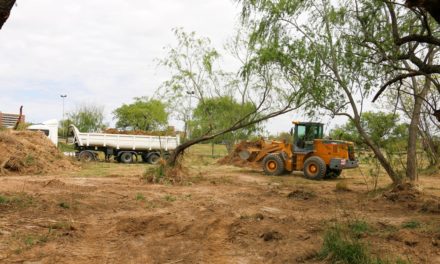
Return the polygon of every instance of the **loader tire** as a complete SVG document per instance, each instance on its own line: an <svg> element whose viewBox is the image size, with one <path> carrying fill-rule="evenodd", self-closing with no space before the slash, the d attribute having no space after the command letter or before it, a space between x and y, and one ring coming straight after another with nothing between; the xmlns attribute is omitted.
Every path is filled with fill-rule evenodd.
<svg viewBox="0 0 440 264"><path fill-rule="evenodd" d="M275 176L282 175L285 171L284 161L282 159L279 154L271 154L266 156L263 160L263 169L266 175Z"/></svg>
<svg viewBox="0 0 440 264"><path fill-rule="evenodd" d="M320 180L322 179L326 176L326 172L327 168L325 163L322 158L316 156L312 156L307 159L304 164L304 175L307 179L316 180Z"/></svg>

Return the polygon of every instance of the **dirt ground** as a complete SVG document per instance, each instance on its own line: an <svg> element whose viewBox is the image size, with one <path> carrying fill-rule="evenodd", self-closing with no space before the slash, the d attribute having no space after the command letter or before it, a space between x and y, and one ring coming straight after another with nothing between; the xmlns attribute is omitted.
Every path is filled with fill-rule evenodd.
<svg viewBox="0 0 440 264"><path fill-rule="evenodd" d="M190 166L188 178L184 184L177 186L147 184L141 177L147 165L126 165L102 163L88 165L79 171L43 176L10 176L0 177L0 263L282 263L327 263L315 257L322 245L324 231L333 224L363 221L369 225L369 232L362 234L362 240L367 244L372 254L391 260L398 258L415 263L440 263L440 214L410 199L401 201L385 198L381 191L367 192L366 182L359 170L345 171L340 179L315 182L303 179L300 174L278 177L265 176L258 170L219 165L214 160L199 158L198 163ZM421 185L426 194L440 196L440 174L421 177ZM382 176L378 186L385 187L389 182Z"/></svg>

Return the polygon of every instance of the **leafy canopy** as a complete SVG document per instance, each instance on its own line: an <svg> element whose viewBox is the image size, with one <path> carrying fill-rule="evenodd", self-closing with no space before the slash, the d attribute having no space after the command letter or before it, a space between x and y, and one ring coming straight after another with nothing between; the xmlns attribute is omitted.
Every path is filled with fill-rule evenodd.
<svg viewBox="0 0 440 264"><path fill-rule="evenodd" d="M233 98L228 96L224 96L222 97L216 97L207 99L202 103L198 104L193 113L193 118L190 123L193 138L202 137L205 133L218 131L233 126L234 124L245 116L255 112L256 109L255 105L249 102L242 104L238 102ZM220 142L224 140L233 141L239 139L245 139L247 138L259 130L260 125L254 124L238 130L230 132L226 134L216 138L216 142Z"/></svg>
<svg viewBox="0 0 440 264"><path fill-rule="evenodd" d="M114 110L113 114L117 120L116 125L117 128L139 130L143 130L147 131L156 130L162 127L167 125L168 121L168 114L166 111L166 105L159 100L151 99L144 97L139 98L135 98L135 102L131 104L124 104L120 107Z"/></svg>
<svg viewBox="0 0 440 264"><path fill-rule="evenodd" d="M67 120L64 121L62 125L66 125L66 128L69 124L73 124L82 132L98 132L106 127L104 123L104 108L93 104L84 104L77 107L74 111L67 113Z"/></svg>
<svg viewBox="0 0 440 264"><path fill-rule="evenodd" d="M398 144L405 144L405 141L408 137L408 129L406 124L399 123L400 119L399 115L391 113L379 112L366 112L362 114L361 124L365 131L371 139L383 148L390 148ZM364 139L363 139L358 132L352 120L349 120L347 123L340 127L335 128L330 132L330 136L334 139L338 139L352 141L358 145L365 146Z"/></svg>

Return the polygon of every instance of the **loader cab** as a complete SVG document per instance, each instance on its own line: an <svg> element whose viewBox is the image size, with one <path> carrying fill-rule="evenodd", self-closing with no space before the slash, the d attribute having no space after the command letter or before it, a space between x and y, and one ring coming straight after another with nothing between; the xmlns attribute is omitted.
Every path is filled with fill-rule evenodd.
<svg viewBox="0 0 440 264"><path fill-rule="evenodd" d="M323 123L301 122L294 122L295 126L293 130L293 152L308 152L314 150L314 140L323 138Z"/></svg>

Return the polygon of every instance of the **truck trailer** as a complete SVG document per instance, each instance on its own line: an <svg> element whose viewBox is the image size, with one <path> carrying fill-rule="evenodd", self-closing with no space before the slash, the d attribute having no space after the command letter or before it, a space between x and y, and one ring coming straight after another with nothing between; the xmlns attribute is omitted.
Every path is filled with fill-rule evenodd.
<svg viewBox="0 0 440 264"><path fill-rule="evenodd" d="M180 138L171 136L156 136L140 135L118 134L96 133L81 133L76 126L70 124L69 131L69 136L72 136L71 142L74 144L76 151L76 156L81 160L87 162L93 161L98 159L98 153L101 152L104 154L106 162L113 158L113 159L121 163L133 163L138 161L140 156L142 161L152 164L157 164L162 156L164 158L180 144Z"/></svg>

